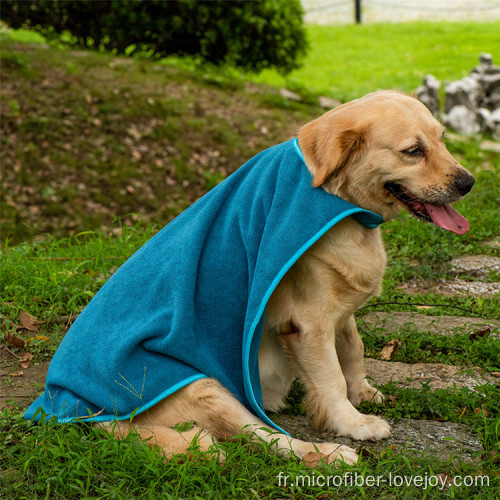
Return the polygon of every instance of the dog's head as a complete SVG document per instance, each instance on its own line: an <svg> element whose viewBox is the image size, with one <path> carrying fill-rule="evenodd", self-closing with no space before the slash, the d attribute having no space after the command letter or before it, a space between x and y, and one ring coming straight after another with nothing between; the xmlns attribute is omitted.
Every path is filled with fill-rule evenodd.
<svg viewBox="0 0 500 500"><path fill-rule="evenodd" d="M307 164L313 175L313 184L361 207L379 214L387 220L392 217L403 207L419 219L432 222L445 229L462 234L470 228L467 220L449 205L468 193L475 181L468 171L455 160L447 150L443 141L444 129L425 106L416 99L393 90L374 93L337 107L304 126L299 132L299 143Z"/></svg>

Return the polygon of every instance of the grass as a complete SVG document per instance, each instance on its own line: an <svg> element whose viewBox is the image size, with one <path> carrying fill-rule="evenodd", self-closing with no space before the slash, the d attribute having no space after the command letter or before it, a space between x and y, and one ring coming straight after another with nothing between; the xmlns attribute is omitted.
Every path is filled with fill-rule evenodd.
<svg viewBox="0 0 500 500"><path fill-rule="evenodd" d="M406 23L328 26L308 25L308 36L311 46L303 67L293 72L285 78L272 71L265 71L256 81L329 95L338 99L347 101L378 89L392 88L411 93L422 83L422 78L431 73L441 81L453 81L461 78L477 65L480 52L491 53L497 64L500 60L500 50L498 42L498 22L480 23L463 22L451 23L410 22Z"/></svg>
<svg viewBox="0 0 500 500"><path fill-rule="evenodd" d="M332 494L344 498L376 498L397 493L398 498L463 498L465 493L476 498L495 498L494 480L484 475L488 461L473 465L469 463L457 465L457 460L439 461L421 454L402 459L401 455L389 449L367 457L354 466L339 465L336 469L321 464L317 469L308 468L294 460L284 461L271 454L269 447L249 444L243 437L225 445L226 463L222 467L212 459L200 456L194 449L189 458L183 457L166 462L158 451L143 445L134 434L122 442L105 436L97 429L83 425L56 425L34 426L7 410L1 415L0 436L5 444L8 462L19 464L19 469L9 469L1 476L5 481L3 492L6 498L204 498L284 498L330 498ZM483 476L490 486L452 487L441 488L429 486L425 489L410 484L395 488L388 483L391 477L414 478L418 476L429 477L443 474L450 477ZM332 485L345 477L345 484L337 488L311 484L313 476L331 476ZM382 478L378 487L360 486L362 479L358 479L357 484L349 481L349 476L362 477L372 476ZM284 484L284 476L288 476L287 485Z"/></svg>
<svg viewBox="0 0 500 500"><path fill-rule="evenodd" d="M2 223L0 328L3 334L14 331L23 310L43 321L36 334L21 330L15 334L25 342L24 350L8 346L15 353L30 352L34 364L49 360L62 339L68 319L79 312L120 264L169 220L259 150L292 136L298 126L321 113L313 103L319 92L346 100L378 88L394 87L411 92L428 71L443 79L457 79L475 65L480 51L490 52L500 61L494 23L409 23L402 25L308 27L313 48L303 69L284 79L269 71L248 83L247 76L229 69L217 70L170 58L160 64L42 46L28 31L2 38L2 156L12 168L4 169ZM496 474L499 432L498 386L486 385L475 392L460 387L433 391L425 384L419 389L402 388L391 382L379 388L392 397L384 406L363 402L362 411L390 418L410 418L465 423L480 440L485 451L472 463L455 456L444 462L432 454L390 449L365 454L356 465L311 469L297 460L285 461L273 456L268 447L251 445L243 436L223 445L227 462L222 466L196 452L167 462L158 450L142 444L135 434L120 442L87 425L35 425L22 419L22 409L12 400L0 414L0 490L5 498L423 498L497 498L500 491ZM458 307L462 316L500 318L499 299L468 296L442 297L428 293L410 297L399 286L412 278L443 279L453 276L449 259L466 254L498 255L498 249L487 242L498 235L499 155L481 150L481 139L450 136L448 148L476 177L475 191L457 206L472 224L467 235L456 236L402 214L382 227L389 258L382 296L370 304L373 310L411 310L434 315L459 311L442 305ZM404 362L440 362L498 372L498 341L488 336L471 339L469 332L459 331L447 338L406 326L399 332L403 345L393 360ZM455 477L487 476L489 487L390 485L389 477ZM347 482L336 488L293 481L300 477L380 477L385 482L370 486ZM376 357L390 335L379 327L363 334L368 355ZM298 89L307 99L302 103L287 101L273 87L256 86L256 81ZM288 412L302 413L300 386L290 396ZM16 379L9 376L0 381L7 394ZM289 477L287 486L278 481L280 472ZM431 304L431 309L418 309L410 304ZM499 280L493 272L488 280Z"/></svg>

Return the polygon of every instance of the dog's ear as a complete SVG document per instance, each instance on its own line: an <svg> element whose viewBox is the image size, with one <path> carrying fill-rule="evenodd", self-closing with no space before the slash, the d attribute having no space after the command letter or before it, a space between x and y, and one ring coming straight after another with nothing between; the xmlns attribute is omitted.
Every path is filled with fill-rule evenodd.
<svg viewBox="0 0 500 500"><path fill-rule="evenodd" d="M336 116L331 112L302 127L299 133L299 143L308 167L313 175L313 186L318 187L336 178L339 186L343 183L348 165L360 158L364 153L367 147L365 127L352 123L343 116Z"/></svg>

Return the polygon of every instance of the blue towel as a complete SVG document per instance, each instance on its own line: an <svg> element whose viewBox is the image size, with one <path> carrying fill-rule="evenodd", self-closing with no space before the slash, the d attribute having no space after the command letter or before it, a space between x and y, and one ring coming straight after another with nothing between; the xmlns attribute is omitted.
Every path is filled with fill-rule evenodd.
<svg viewBox="0 0 500 500"><path fill-rule="evenodd" d="M330 228L345 217L352 216L367 227L376 227L383 222L383 218L312 186L312 178L295 139L270 148L257 155L171 222L128 259L104 285L74 322L54 356L48 372L45 391L26 411L25 418L39 420L39 407L62 423L85 417L87 421L103 421L129 418L146 410L189 383L204 377L213 377L229 390L242 404L269 425L281 431L264 413L259 376L258 355L267 301L282 277L300 256Z"/></svg>

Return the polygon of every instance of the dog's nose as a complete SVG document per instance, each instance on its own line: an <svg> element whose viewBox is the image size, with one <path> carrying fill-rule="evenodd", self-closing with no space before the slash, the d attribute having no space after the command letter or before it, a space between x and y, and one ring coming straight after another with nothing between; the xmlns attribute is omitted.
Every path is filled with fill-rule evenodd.
<svg viewBox="0 0 500 500"><path fill-rule="evenodd" d="M475 180L472 175L467 172L462 174L455 178L454 184L457 191L462 195L467 194L471 189L474 184Z"/></svg>

